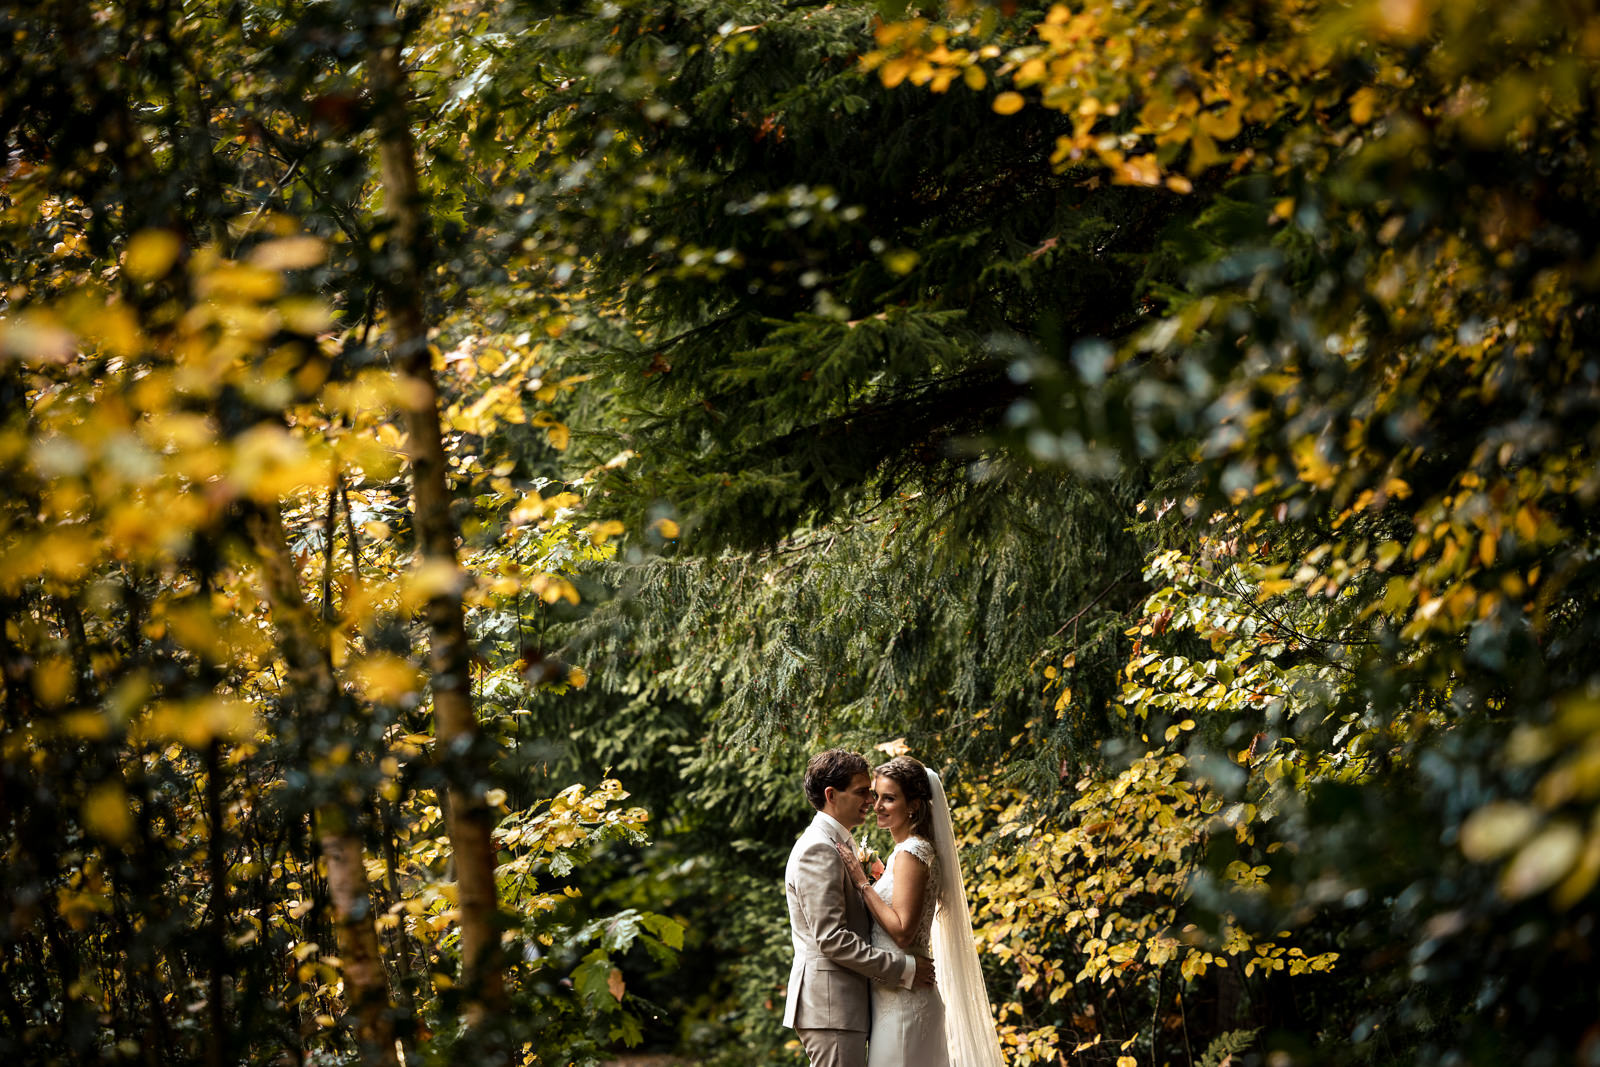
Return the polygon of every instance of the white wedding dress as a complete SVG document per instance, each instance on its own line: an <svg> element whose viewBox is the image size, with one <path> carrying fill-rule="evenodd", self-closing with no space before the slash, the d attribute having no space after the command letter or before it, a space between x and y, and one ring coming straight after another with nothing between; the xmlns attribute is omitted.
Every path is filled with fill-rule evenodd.
<svg viewBox="0 0 1600 1067"><path fill-rule="evenodd" d="M937 987L907 989L874 981L871 994L872 1021L868 1049L868 1067L950 1067L945 1031L944 1006ZM937 854L932 843L914 835L897 845L885 864L884 874L871 889L890 905L893 901L895 857L904 851L929 868L922 911L913 939L903 950L880 926L873 926L871 941L873 946L894 952L907 951L919 956L932 957L932 931L939 874Z"/></svg>
<svg viewBox="0 0 1600 1067"><path fill-rule="evenodd" d="M928 867L926 894L910 952L933 958L937 976L937 988L908 989L872 982L868 1067L1005 1067L976 948L948 803L940 776L930 768L927 772L932 802L933 842L914 835L896 846L895 853L906 851ZM892 903L894 856L892 852L882 877L872 890ZM872 945L898 951L891 937L875 926L872 933Z"/></svg>

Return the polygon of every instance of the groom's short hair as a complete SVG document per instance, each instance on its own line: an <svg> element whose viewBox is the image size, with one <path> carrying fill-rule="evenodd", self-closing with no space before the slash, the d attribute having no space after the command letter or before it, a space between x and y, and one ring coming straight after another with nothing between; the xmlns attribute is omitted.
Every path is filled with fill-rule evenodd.
<svg viewBox="0 0 1600 1067"><path fill-rule="evenodd" d="M807 797L814 808L820 810L826 805L826 789L830 787L840 791L846 790L857 775L870 773L870 766L864 757L856 753L839 749L832 749L817 754L810 759L805 772L804 786Z"/></svg>

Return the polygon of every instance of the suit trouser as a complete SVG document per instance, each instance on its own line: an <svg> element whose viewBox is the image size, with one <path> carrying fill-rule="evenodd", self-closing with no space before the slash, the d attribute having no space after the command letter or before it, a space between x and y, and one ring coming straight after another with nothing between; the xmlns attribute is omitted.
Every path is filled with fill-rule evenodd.
<svg viewBox="0 0 1600 1067"><path fill-rule="evenodd" d="M830 1029L796 1029L796 1033L809 1059L811 1067L865 1067L867 1032L861 1031Z"/></svg>

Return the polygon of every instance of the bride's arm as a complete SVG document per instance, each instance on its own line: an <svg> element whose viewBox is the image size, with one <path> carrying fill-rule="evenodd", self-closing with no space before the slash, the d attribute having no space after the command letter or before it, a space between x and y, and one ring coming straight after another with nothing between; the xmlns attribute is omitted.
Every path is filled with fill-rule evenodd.
<svg viewBox="0 0 1600 1067"><path fill-rule="evenodd" d="M842 847L838 846L841 856L845 859L852 878L874 920L901 949L908 948L916 930L926 896L928 867L908 851L901 850L890 857L894 867L893 902L886 902L876 892L872 892L860 863Z"/></svg>

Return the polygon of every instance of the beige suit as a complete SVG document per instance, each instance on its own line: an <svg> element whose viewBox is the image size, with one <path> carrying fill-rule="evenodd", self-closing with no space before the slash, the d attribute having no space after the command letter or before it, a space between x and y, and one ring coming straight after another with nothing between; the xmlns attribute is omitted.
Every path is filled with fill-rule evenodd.
<svg viewBox="0 0 1600 1067"><path fill-rule="evenodd" d="M833 842L854 844L847 829L820 811L791 851L784 876L795 956L788 985L783 1025L795 1028L815 1067L865 1063L865 1037L869 1029L870 979L909 987L915 972L914 957L870 946L870 916Z"/></svg>

